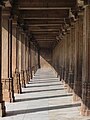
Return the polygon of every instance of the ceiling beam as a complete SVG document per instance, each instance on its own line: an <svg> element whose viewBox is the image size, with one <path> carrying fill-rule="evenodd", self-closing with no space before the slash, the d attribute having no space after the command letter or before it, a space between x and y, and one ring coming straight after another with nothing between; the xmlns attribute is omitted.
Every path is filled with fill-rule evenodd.
<svg viewBox="0 0 90 120"><path fill-rule="evenodd" d="M35 17L37 18L33 17L35 18L29 17L25 18L22 19L26 20L60 20L61 22L64 21L64 18L59 18L61 17L57 18L55 17L51 18L45 17L46 18L42 17L44 18ZM66 17L66 19L67 19L67 18Z"/></svg>
<svg viewBox="0 0 90 120"><path fill-rule="evenodd" d="M39 43L53 43L53 41L36 41Z"/></svg>
<svg viewBox="0 0 90 120"><path fill-rule="evenodd" d="M34 28L30 29L30 28L28 29L32 32L59 32L59 29L32 29Z"/></svg>
<svg viewBox="0 0 90 120"><path fill-rule="evenodd" d="M35 24L31 25L27 25L30 27L37 27L48 26L46 27L53 26L60 26L61 28L61 24Z"/></svg>
<svg viewBox="0 0 90 120"><path fill-rule="evenodd" d="M41 7L43 8L39 7L20 7L17 9L22 10L27 10L28 13L28 10L71 10L71 8L69 7Z"/></svg>
<svg viewBox="0 0 90 120"><path fill-rule="evenodd" d="M55 35L51 35L50 37L50 35L48 36L36 35L36 39L39 40L43 40L47 39L45 40L50 39L51 40L52 39L56 39L56 36Z"/></svg>
<svg viewBox="0 0 90 120"><path fill-rule="evenodd" d="M43 24L64 24L64 19L63 21L57 20L47 20L49 19L45 20L35 20L31 19L33 20L25 20L25 22L24 23L29 26L30 25Z"/></svg>
<svg viewBox="0 0 90 120"><path fill-rule="evenodd" d="M37 38L36 41L55 41L57 39L55 37L51 39L47 38L48 39L41 38L43 39L39 38L41 39Z"/></svg>
<svg viewBox="0 0 90 120"><path fill-rule="evenodd" d="M70 14L71 9L48 9L44 10L45 9L41 10L27 10L29 11L25 10L21 10L20 12L20 16L25 19L26 18L68 18Z"/></svg>
<svg viewBox="0 0 90 120"><path fill-rule="evenodd" d="M51 1L45 0L40 0L42 1L38 0L31 0L33 1L27 0L21 0L23 1L19 0L18 3L19 3L19 7L35 7L33 8L40 7L38 8L42 7L40 8L45 7L66 7L64 6L69 7L75 7L77 3L77 0L68 0L68 3L67 0L49 0Z"/></svg>
<svg viewBox="0 0 90 120"><path fill-rule="evenodd" d="M39 31L37 32L33 32L33 34L44 34L42 35L46 34L44 35L48 34L46 35L51 34L57 34L59 32L52 31L54 32L50 31L42 31L44 32Z"/></svg>

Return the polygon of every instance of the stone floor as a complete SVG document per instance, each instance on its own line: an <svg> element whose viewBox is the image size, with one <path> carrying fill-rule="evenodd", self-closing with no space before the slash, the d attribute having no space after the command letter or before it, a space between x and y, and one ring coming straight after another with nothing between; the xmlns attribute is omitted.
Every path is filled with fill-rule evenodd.
<svg viewBox="0 0 90 120"><path fill-rule="evenodd" d="M35 75L33 80L28 84L27 83L27 88L23 88L23 92L24 93L15 95L16 97L16 102L14 103L6 103L7 116L3 118L0 118L0 120L43 120L41 119L46 120L90 120L90 117L84 117L80 116L79 112L80 108L80 103L73 103L72 100L72 94L68 93L67 92L64 88L62 83L60 82L58 78L56 78L52 71L48 69L46 70L41 69L37 71L36 75Z"/></svg>

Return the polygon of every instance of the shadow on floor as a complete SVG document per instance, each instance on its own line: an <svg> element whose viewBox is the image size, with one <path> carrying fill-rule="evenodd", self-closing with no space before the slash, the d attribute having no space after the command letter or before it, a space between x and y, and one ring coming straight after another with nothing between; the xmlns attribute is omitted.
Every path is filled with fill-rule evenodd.
<svg viewBox="0 0 90 120"><path fill-rule="evenodd" d="M34 79L37 80L58 80L58 78L54 77L43 76L41 77L35 77L34 75Z"/></svg>
<svg viewBox="0 0 90 120"><path fill-rule="evenodd" d="M54 86L59 86L63 84L51 84L49 85L42 85L30 86L25 87L28 88L37 87L41 87Z"/></svg>
<svg viewBox="0 0 90 120"><path fill-rule="evenodd" d="M67 95L63 95L51 96L42 97L34 98L27 98L21 99L17 99L16 102L21 102L34 100L45 99L55 98L64 97L72 96L72 94L65 94Z"/></svg>
<svg viewBox="0 0 90 120"><path fill-rule="evenodd" d="M58 89L54 89L42 90L30 91L26 91L22 92L23 94L28 93L33 93L39 92L43 92L47 91L45 92L52 91L64 90L64 88L60 88Z"/></svg>
<svg viewBox="0 0 90 120"><path fill-rule="evenodd" d="M35 84L42 83L40 84L47 83L56 83L61 81L31 81L27 84Z"/></svg>
<svg viewBox="0 0 90 120"><path fill-rule="evenodd" d="M39 108L31 109L21 110L13 111L9 111L7 112L7 116L13 116L22 114L33 113L39 112L46 111L54 110L67 108L68 110L68 108L77 107L81 105L80 103L76 104L71 104L65 105L55 106L47 107Z"/></svg>

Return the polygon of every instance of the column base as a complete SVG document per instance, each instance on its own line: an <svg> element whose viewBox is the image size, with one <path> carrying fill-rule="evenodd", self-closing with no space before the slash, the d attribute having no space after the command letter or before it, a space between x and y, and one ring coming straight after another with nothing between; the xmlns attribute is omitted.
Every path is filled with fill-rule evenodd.
<svg viewBox="0 0 90 120"><path fill-rule="evenodd" d="M64 80L62 79L61 80L61 81L64 85Z"/></svg>
<svg viewBox="0 0 90 120"><path fill-rule="evenodd" d="M24 71L25 80L25 84L28 84L28 80L27 71L28 70Z"/></svg>
<svg viewBox="0 0 90 120"><path fill-rule="evenodd" d="M14 93L16 93L21 94L22 92L21 85L17 85L14 89Z"/></svg>
<svg viewBox="0 0 90 120"><path fill-rule="evenodd" d="M22 92L20 80L20 76L19 72L16 71L14 75L13 74L14 86L14 93L16 93L21 94Z"/></svg>
<svg viewBox="0 0 90 120"><path fill-rule="evenodd" d="M21 87L26 88L25 78L23 69L21 72L20 79Z"/></svg>
<svg viewBox="0 0 90 120"><path fill-rule="evenodd" d="M73 96L73 102L77 102L82 100L81 99L77 94L76 95L74 91Z"/></svg>
<svg viewBox="0 0 90 120"><path fill-rule="evenodd" d="M64 88L67 89L68 85L68 84L64 82Z"/></svg>
<svg viewBox="0 0 90 120"><path fill-rule="evenodd" d="M30 81L30 74L28 70L26 70L25 73L25 84L28 84Z"/></svg>
<svg viewBox="0 0 90 120"><path fill-rule="evenodd" d="M90 116L90 82L88 80L87 82L83 82L82 85L82 98L81 111L81 115L88 116Z"/></svg>
<svg viewBox="0 0 90 120"><path fill-rule="evenodd" d="M13 78L10 78L6 79L2 79L2 85L3 99L7 102L14 102L15 101L14 92L13 82Z"/></svg>
<svg viewBox="0 0 90 120"><path fill-rule="evenodd" d="M82 90L82 81L79 79L80 80L76 81L75 80L74 87L73 100L75 102L80 101L81 100Z"/></svg>
<svg viewBox="0 0 90 120"><path fill-rule="evenodd" d="M68 94L69 93L73 93L73 90L68 84L67 89Z"/></svg>
<svg viewBox="0 0 90 120"><path fill-rule="evenodd" d="M31 79L33 78L32 71L31 69L30 73Z"/></svg>
<svg viewBox="0 0 90 120"><path fill-rule="evenodd" d="M69 93L72 93L73 92L74 84L74 75L72 71L70 71L68 75L68 88L67 89Z"/></svg>
<svg viewBox="0 0 90 120"><path fill-rule="evenodd" d="M1 104L0 102L0 117L2 117L6 116L6 111L5 102L3 100Z"/></svg>
<svg viewBox="0 0 90 120"><path fill-rule="evenodd" d="M81 107L80 114L84 116L90 116L90 109L89 109L82 103Z"/></svg>

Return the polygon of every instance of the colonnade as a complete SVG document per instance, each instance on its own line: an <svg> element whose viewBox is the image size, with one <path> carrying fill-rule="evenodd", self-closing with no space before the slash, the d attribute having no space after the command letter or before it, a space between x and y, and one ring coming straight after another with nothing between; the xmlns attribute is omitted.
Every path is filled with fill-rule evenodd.
<svg viewBox="0 0 90 120"><path fill-rule="evenodd" d="M14 102L15 100L15 93L21 94L22 92L22 87L26 87L26 84L29 83L30 79L32 79L32 78L37 70L40 66L40 55L39 50L35 44L34 44L30 41L30 37L27 33L27 30L23 30L21 26L17 23L17 18L16 18L11 15L11 9L9 8L2 8L2 6L0 6L0 107L0 116L5 116L6 112L5 107L5 102L3 101Z"/></svg>
<svg viewBox="0 0 90 120"><path fill-rule="evenodd" d="M60 78L64 83L64 85L68 92L72 92L73 94L73 102L79 101L80 99L81 103L81 108L80 113L83 115L90 115L90 5L86 5L88 6L84 6L84 8L80 11L78 12L78 16L76 20L70 21L70 26L64 31L63 36L59 43L55 48L53 51L53 65L58 74L59 76L60 74Z"/></svg>
<svg viewBox="0 0 90 120"><path fill-rule="evenodd" d="M28 29L22 28L25 27L21 24L23 23L18 23L17 17L12 15L11 8L4 8L0 5L0 116L5 116L6 112L5 107L5 102L3 101L14 102L15 100L15 93L21 94L22 92L22 87L26 87L26 85L33 77L38 68L40 68L40 50L36 43L37 42L32 42L30 34L28 33ZM52 66L53 66L60 77L60 81L61 79L64 84L66 90L67 88L67 92L73 93L73 102L79 101L80 99L81 103L81 107L80 112L83 115L90 115L90 5L86 5L79 11L77 17L72 19L70 18L68 22L65 25L64 30L61 31L62 35L59 40L58 44L56 46L52 51Z"/></svg>

